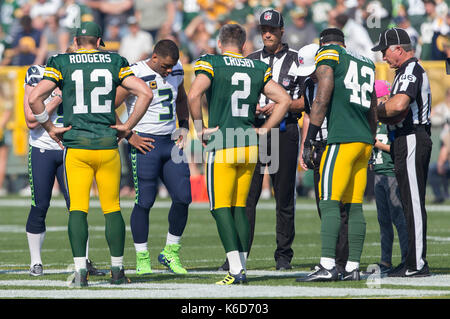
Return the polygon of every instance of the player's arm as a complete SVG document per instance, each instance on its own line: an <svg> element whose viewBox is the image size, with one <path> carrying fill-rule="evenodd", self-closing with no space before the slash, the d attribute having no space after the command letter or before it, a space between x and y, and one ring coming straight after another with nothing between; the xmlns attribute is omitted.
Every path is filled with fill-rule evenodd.
<svg viewBox="0 0 450 319"><path fill-rule="evenodd" d="M29 129L33 129L40 125L40 124L36 119L29 105L29 101L28 101L30 94L34 89L34 87L30 85L26 84L24 91L24 98L23 102L25 119L26 124ZM60 90L57 87L50 102L45 105L45 107L49 115L53 113L57 108L62 101L62 98Z"/></svg>
<svg viewBox="0 0 450 319"><path fill-rule="evenodd" d="M305 111L303 118L303 124L301 130L301 139L299 157L299 163L300 165L305 171L309 169L308 168L304 162L303 159L302 154L303 156L303 145L306 139L307 132L309 127L310 120L309 116Z"/></svg>
<svg viewBox="0 0 450 319"><path fill-rule="evenodd" d="M386 118L393 117L402 113L406 111L409 107L411 100L410 96L406 94L402 93L396 94L385 102L380 103L377 107L377 113L379 118Z"/></svg>
<svg viewBox="0 0 450 319"><path fill-rule="evenodd" d="M61 142L62 138L62 135L72 127L55 127L51 121L45 106L44 101L51 93L56 87L56 83L50 80L42 79L39 83L30 94L28 100L29 105L33 114L36 119L44 128L49 134L49 136L59 144L62 149L63 147Z"/></svg>
<svg viewBox="0 0 450 319"><path fill-rule="evenodd" d="M264 87L263 92L266 97L275 102L272 114L259 129L257 129L258 134L263 134L267 132L272 128L278 125L283 119L291 104L292 100L283 87L274 81L270 79Z"/></svg>
<svg viewBox="0 0 450 319"><path fill-rule="evenodd" d="M208 135L212 134L213 132L217 131L218 127L209 129L205 127L203 122L202 107L202 97L204 93L211 86L211 81L207 75L203 74L198 74L192 84L187 97L188 101L188 107L198 136L201 141L207 140Z"/></svg>
<svg viewBox="0 0 450 319"><path fill-rule="evenodd" d="M289 111L293 113L299 113L303 112L305 107L304 100L304 96L301 96L300 98L292 100L291 107L290 105Z"/></svg>
<svg viewBox="0 0 450 319"><path fill-rule="evenodd" d="M116 90L115 107L116 108L120 107L125 100L130 94L130 93L127 89L120 85L121 86L118 86Z"/></svg>
<svg viewBox="0 0 450 319"><path fill-rule="evenodd" d="M153 98L152 90L148 87L146 83L136 76L132 75L127 77L122 81L121 85L129 91L129 92L137 97L136 103L132 113L130 113L128 118L126 122L122 124L117 124L110 127L118 130L119 134L118 133L119 138L125 136L125 133L133 129L146 112Z"/></svg>
<svg viewBox="0 0 450 319"><path fill-rule="evenodd" d="M184 86L184 81L178 86L178 92L176 102L176 113L178 121L179 130L176 131L177 136L173 136L177 139L176 144L182 150L185 146L187 138L187 135L189 131L189 111L187 99L187 95Z"/></svg>
<svg viewBox="0 0 450 319"><path fill-rule="evenodd" d="M323 64L318 66L315 73L318 80L318 86L316 96L311 106L310 119L310 129L312 125L320 128L323 122L326 115L331 97L334 87L334 73L333 68L325 64Z"/></svg>
<svg viewBox="0 0 450 319"><path fill-rule="evenodd" d="M372 134L373 134L374 138L375 138L378 120L377 111L377 99L375 89L374 87L372 94L371 95L371 105L368 114L368 119Z"/></svg>

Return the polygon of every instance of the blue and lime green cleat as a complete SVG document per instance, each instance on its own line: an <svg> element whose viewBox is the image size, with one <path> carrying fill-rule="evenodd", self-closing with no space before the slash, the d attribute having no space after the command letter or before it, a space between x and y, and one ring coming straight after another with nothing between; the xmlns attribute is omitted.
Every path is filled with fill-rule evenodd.
<svg viewBox="0 0 450 319"><path fill-rule="evenodd" d="M179 251L182 245L178 244L172 244L170 245L166 245L164 249L161 252L158 257L158 261L163 265L167 267L172 272L176 274L185 274L188 272L187 271L181 264L179 256Z"/></svg>

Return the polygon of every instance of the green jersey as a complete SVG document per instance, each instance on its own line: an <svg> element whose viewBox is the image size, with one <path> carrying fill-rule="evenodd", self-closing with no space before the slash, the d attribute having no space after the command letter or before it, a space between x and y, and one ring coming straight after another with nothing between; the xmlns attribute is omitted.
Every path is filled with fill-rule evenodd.
<svg viewBox="0 0 450 319"><path fill-rule="evenodd" d="M43 78L55 82L62 92L63 99L64 127L72 126L72 129L64 133L64 146L68 147L86 149L111 149L117 147L117 131L109 126L116 124L114 100L117 88L125 78L133 74L126 59L115 53L81 49L73 53L59 54L49 58Z"/></svg>
<svg viewBox="0 0 450 319"><path fill-rule="evenodd" d="M271 69L268 65L261 61L244 58L242 55L230 52L226 52L222 55L204 55L197 60L194 67L196 75L200 74L204 74L210 78L211 84L206 93L209 114L208 127L212 128L218 126L220 130L210 140L208 144L213 143L213 149L218 149L257 145L258 142L254 126L256 106L264 87L272 77L272 73Z"/></svg>
<svg viewBox="0 0 450 319"><path fill-rule="evenodd" d="M318 51L315 59L317 68L323 64L330 66L334 72L334 87L328 108L327 115L328 135L327 144L340 143L361 142L371 144L373 143L373 137L367 115L371 105L371 96L374 89L375 73L375 65L370 59L353 52L347 51L344 47L334 44L330 44L321 47Z"/></svg>
<svg viewBox="0 0 450 319"><path fill-rule="evenodd" d="M394 164L391 157L390 153L377 148L373 148L372 156L372 160L374 168L374 172L377 174L381 174L389 176L395 176L394 169ZM386 125L379 122L377 125L376 137L381 143L389 145L391 144L388 137L388 133Z"/></svg>

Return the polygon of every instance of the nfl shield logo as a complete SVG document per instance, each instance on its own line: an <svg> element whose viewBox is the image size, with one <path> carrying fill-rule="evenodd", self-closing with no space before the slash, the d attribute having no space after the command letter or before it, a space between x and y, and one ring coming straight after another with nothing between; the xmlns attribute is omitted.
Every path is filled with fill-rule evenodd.
<svg viewBox="0 0 450 319"><path fill-rule="evenodd" d="M267 21L272 19L272 12L266 12L264 15L264 20L268 20Z"/></svg>
<svg viewBox="0 0 450 319"><path fill-rule="evenodd" d="M301 65L304 64L304 60L303 57L298 57L299 62Z"/></svg>
<svg viewBox="0 0 450 319"><path fill-rule="evenodd" d="M282 85L285 87L289 86L290 82L289 78L284 78L282 81Z"/></svg>

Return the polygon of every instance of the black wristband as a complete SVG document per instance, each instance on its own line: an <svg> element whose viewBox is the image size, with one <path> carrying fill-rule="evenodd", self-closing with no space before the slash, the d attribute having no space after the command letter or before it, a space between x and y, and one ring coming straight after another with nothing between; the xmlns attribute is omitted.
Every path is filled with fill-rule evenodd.
<svg viewBox="0 0 450 319"><path fill-rule="evenodd" d="M188 130L189 130L189 121L185 119L180 120L178 121L179 127L180 128L184 128Z"/></svg>
<svg viewBox="0 0 450 319"><path fill-rule="evenodd" d="M131 137L133 135L133 131L130 131L130 133L128 133L125 137L126 140L128 141Z"/></svg>
<svg viewBox="0 0 450 319"><path fill-rule="evenodd" d="M320 129L320 126L317 126L311 123L309 125L307 135L304 144L308 146L310 145L310 141L315 139Z"/></svg>

